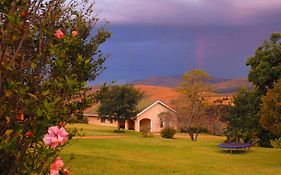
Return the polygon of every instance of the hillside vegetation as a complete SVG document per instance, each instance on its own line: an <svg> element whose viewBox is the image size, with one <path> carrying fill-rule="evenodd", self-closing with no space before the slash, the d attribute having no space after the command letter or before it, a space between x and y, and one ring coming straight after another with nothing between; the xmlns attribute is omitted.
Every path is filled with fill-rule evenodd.
<svg viewBox="0 0 281 175"><path fill-rule="evenodd" d="M144 97L141 101L139 105L139 109L141 110L147 107L156 101L160 100L161 101L168 105L171 105L171 102L176 99L179 95L179 91L178 93L175 88L158 86L148 85L134 85L135 88L139 89L144 92ZM232 97L233 94L226 94L210 93L209 98L209 102L211 103L216 100L220 98L228 97ZM90 108L85 111L85 113L87 113L96 114L98 106L95 104ZM98 88L96 85L92 90L92 92L96 92Z"/></svg>
<svg viewBox="0 0 281 175"><path fill-rule="evenodd" d="M252 88L252 84L245 78L229 79L225 79L213 78L213 79L208 82L211 84L211 85L214 92L222 94L227 93L235 93L239 88L244 87L248 89L250 89ZM179 84L181 80L181 76L169 76L165 77L153 77L142 80L139 80L131 82L131 84L138 85L150 85L154 86L167 87L174 88Z"/></svg>

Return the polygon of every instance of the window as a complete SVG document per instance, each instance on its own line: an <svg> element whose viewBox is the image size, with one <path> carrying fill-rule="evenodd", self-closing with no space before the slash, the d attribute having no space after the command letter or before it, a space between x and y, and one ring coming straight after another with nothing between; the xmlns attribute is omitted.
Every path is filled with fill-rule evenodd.
<svg viewBox="0 0 281 175"><path fill-rule="evenodd" d="M160 128L163 128L164 126L164 119L162 118L160 118Z"/></svg>
<svg viewBox="0 0 281 175"><path fill-rule="evenodd" d="M101 118L100 121L101 123L105 123L106 119L105 118Z"/></svg>

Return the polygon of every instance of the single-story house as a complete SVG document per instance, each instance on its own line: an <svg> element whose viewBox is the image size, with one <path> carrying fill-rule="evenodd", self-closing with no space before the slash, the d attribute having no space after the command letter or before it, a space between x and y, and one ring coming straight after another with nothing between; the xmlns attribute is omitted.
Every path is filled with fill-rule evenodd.
<svg viewBox="0 0 281 175"><path fill-rule="evenodd" d="M98 125L119 127L125 129L134 130L139 132L143 129L145 128L149 128L152 132L160 132L162 128L166 127L168 125L174 127L176 127L177 123L175 122L177 121L176 116L176 111L167 105L160 101L157 101L152 104L143 110L134 117L132 119L123 121L107 120L108 119L99 118L97 114L93 114L85 113L84 115L88 117L88 123ZM162 114L169 114L169 121L167 121L167 118L160 117L161 115Z"/></svg>

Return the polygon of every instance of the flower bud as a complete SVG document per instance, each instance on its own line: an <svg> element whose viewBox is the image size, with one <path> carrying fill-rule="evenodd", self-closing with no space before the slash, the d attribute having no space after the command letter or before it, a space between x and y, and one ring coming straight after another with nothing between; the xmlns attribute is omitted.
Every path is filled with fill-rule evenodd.
<svg viewBox="0 0 281 175"><path fill-rule="evenodd" d="M56 34L54 34L56 38L60 39L64 38L64 33L59 29L54 33Z"/></svg>
<svg viewBox="0 0 281 175"><path fill-rule="evenodd" d="M25 133L25 136L28 137L32 137L33 135L34 134L30 131L29 131Z"/></svg>
<svg viewBox="0 0 281 175"><path fill-rule="evenodd" d="M72 31L72 36L75 37L79 34L78 33L77 31Z"/></svg>

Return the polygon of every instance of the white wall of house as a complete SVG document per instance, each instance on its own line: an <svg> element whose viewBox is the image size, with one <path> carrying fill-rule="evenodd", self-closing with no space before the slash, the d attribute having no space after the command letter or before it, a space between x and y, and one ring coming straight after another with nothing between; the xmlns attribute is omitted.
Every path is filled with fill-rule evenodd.
<svg viewBox="0 0 281 175"><path fill-rule="evenodd" d="M150 107L146 110L140 113L137 117L135 121L135 130L139 132L140 132L140 124L141 120L146 119L150 119L150 124L151 132L160 132L163 127L161 129L160 124L160 119L158 115L163 112L168 112L175 113L175 111L171 110L171 109L164 105L160 102L155 102L153 106ZM176 127L176 123L172 123L174 124L170 124L174 127ZM164 126L165 128L165 124L164 122ZM175 120L176 122L176 119Z"/></svg>
<svg viewBox="0 0 281 175"><path fill-rule="evenodd" d="M177 113L172 109L163 103L159 101L157 101L141 112L135 117L134 121L135 127L134 126L135 131L140 132L141 128L140 123L144 123L150 125L149 127L151 130L151 132L160 132L165 126L165 121L163 126L161 127L160 119L158 115L163 112L169 112L175 114ZM106 120L101 120L97 115L89 114L83 114L88 117L88 124L107 126L118 127L118 121L112 120L114 121ZM176 115L174 115L175 118L173 123L170 123L170 125L176 128L177 124L176 123ZM129 122L128 119L125 123L125 129L129 129Z"/></svg>
<svg viewBox="0 0 281 175"><path fill-rule="evenodd" d="M103 126L109 126L116 127L118 126L118 122L113 120L114 121L106 120L102 120L96 116L88 116L88 124L98 125Z"/></svg>

